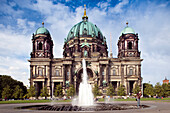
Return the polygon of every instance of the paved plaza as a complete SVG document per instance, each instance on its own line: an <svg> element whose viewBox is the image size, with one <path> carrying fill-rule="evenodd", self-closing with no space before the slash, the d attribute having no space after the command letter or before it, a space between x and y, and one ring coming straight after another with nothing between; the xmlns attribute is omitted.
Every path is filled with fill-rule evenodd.
<svg viewBox="0 0 170 113"><path fill-rule="evenodd" d="M111 113L170 113L170 102L162 102L158 101L160 102L150 101L143 101L142 100L141 105L146 105L150 106L149 108L137 109L126 110L122 110L106 111L89 111L85 113L92 113L90 112L96 113L100 112L101 113L108 113L106 112ZM23 103L25 104L21 103L23 104L0 104L0 113L27 113L31 112L36 113L50 113L54 112L61 113L70 113L70 111L64 111L60 112L56 111L41 111L35 110L19 109L14 109L17 107L23 106L38 105L49 104L47 103ZM136 104L136 102L131 102L127 101L127 102L122 101L120 102L114 102L114 104L118 104L122 103L127 104ZM57 103L60 104L67 104L65 103ZM76 112L77 111L72 111L75 113L76 113ZM80 111L78 112L77 113L81 113Z"/></svg>

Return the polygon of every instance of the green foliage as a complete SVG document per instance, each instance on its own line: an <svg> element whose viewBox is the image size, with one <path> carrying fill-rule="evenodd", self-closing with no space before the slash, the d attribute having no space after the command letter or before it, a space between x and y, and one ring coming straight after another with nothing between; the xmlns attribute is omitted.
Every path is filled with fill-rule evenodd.
<svg viewBox="0 0 170 113"><path fill-rule="evenodd" d="M100 93L99 88L97 84L95 84L92 92L93 92L94 96L94 97L99 96L101 95L101 91Z"/></svg>
<svg viewBox="0 0 170 113"><path fill-rule="evenodd" d="M45 100L47 96L48 97L49 96L47 87L43 87L45 88L41 89L41 94L40 95L41 97L45 97Z"/></svg>
<svg viewBox="0 0 170 113"><path fill-rule="evenodd" d="M125 96L126 95L125 91L125 87L122 85L118 87L118 90L117 95L120 96Z"/></svg>
<svg viewBox="0 0 170 113"><path fill-rule="evenodd" d="M148 97L149 95L152 96L154 95L154 89L152 85L152 84L145 83L144 93L145 94L143 95Z"/></svg>
<svg viewBox="0 0 170 113"><path fill-rule="evenodd" d="M54 96L55 94L55 97L60 97L60 99L63 95L63 90L61 85L56 85Z"/></svg>
<svg viewBox="0 0 170 113"><path fill-rule="evenodd" d="M30 86L30 88L28 90L27 97L35 97L37 92L34 86Z"/></svg>
<svg viewBox="0 0 170 113"><path fill-rule="evenodd" d="M154 91L155 95L159 96L157 97L162 97L163 95L163 89L161 85L159 84L161 83L157 83L154 88Z"/></svg>
<svg viewBox="0 0 170 113"><path fill-rule="evenodd" d="M163 85L162 83L163 95L165 97L166 97L170 96L170 85L165 83Z"/></svg>
<svg viewBox="0 0 170 113"><path fill-rule="evenodd" d="M8 85L4 88L3 89L2 94L2 98L3 98L6 99L4 98L10 99L11 98L11 94L12 90L11 90L9 85Z"/></svg>
<svg viewBox="0 0 170 113"><path fill-rule="evenodd" d="M170 96L170 84L169 82L168 87L169 91L168 92L168 96Z"/></svg>
<svg viewBox="0 0 170 113"><path fill-rule="evenodd" d="M134 87L132 92L135 94L139 93L139 91L141 91L139 86L136 84L135 87Z"/></svg>
<svg viewBox="0 0 170 113"><path fill-rule="evenodd" d="M107 95L110 96L114 96L115 95L115 91L113 86L111 85L113 84L109 84L109 86L107 90Z"/></svg>
<svg viewBox="0 0 170 113"><path fill-rule="evenodd" d="M21 86L17 85L14 90L13 97L16 99L22 99L23 97L23 90L19 87Z"/></svg>
<svg viewBox="0 0 170 113"><path fill-rule="evenodd" d="M23 91L23 95L25 95L27 93L27 89L23 84L22 82L15 80L12 78L11 77L11 76L4 75L0 75L0 98L2 98L2 94L3 88L5 88L8 84L10 88L11 89L15 89L17 86L18 84ZM15 93L14 92L14 90L11 90L11 94Z"/></svg>
<svg viewBox="0 0 170 113"><path fill-rule="evenodd" d="M75 94L75 89L73 85L71 83L70 86L67 92L67 96L69 96L73 97Z"/></svg>

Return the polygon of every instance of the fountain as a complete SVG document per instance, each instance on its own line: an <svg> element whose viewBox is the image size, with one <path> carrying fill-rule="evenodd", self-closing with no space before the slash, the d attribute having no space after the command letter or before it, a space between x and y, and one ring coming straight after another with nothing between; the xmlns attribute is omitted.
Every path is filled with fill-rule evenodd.
<svg viewBox="0 0 170 113"><path fill-rule="evenodd" d="M85 59L83 59L82 62L83 68L83 72L82 81L79 86L79 90L78 99L73 100L72 105L83 106L90 106L94 105L93 97L94 98L92 91L92 88L90 84L89 84L87 80L88 76L87 74L86 63ZM76 102L77 101L79 102Z"/></svg>

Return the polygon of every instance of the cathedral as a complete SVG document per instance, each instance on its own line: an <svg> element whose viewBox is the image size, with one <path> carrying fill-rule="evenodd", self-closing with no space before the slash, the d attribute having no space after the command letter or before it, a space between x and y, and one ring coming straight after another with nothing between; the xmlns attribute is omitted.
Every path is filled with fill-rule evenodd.
<svg viewBox="0 0 170 113"><path fill-rule="evenodd" d="M117 45L118 49L118 53L117 58L112 58L112 52L110 52L110 56L108 56L108 50L106 39L98 27L92 23L88 21L88 17L86 14L86 9L85 7L83 16L82 21L73 26L64 40L63 51L63 58L54 58L53 53L53 41L49 31L44 27L44 23L42 23L42 27L38 28L32 37L32 48L31 57L29 61L30 63L30 86L35 86L37 93L38 97L42 88L47 87L50 96L52 97L53 92L56 85L60 84L63 88L63 93L66 94L70 84L74 85L77 94L79 89L79 85L82 80L81 76L83 72L82 65L82 59L86 60L87 69L88 77L88 81L93 87L96 83L99 87L99 88L103 95L105 95L109 84L112 84L116 93L120 85L124 85L127 94L131 93L136 84L141 87L142 80L141 73L141 63L143 59L140 58L140 52L138 48L139 39L137 34L132 28L128 26L128 23L121 33Z"/></svg>

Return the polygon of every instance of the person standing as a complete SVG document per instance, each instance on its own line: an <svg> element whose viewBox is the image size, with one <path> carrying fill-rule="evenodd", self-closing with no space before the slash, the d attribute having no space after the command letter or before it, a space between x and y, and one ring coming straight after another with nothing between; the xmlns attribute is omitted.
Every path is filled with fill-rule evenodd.
<svg viewBox="0 0 170 113"><path fill-rule="evenodd" d="M138 94L137 92L137 106L139 109L140 105L140 100L142 93L141 95L141 91L140 90Z"/></svg>

